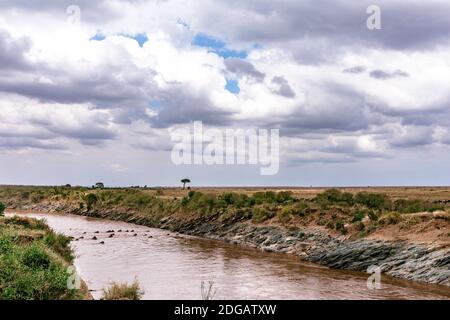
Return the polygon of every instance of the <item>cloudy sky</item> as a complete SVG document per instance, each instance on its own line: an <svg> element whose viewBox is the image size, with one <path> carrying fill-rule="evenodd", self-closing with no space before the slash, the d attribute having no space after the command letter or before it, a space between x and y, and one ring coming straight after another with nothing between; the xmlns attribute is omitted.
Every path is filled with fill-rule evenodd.
<svg viewBox="0 0 450 320"><path fill-rule="evenodd" d="M0 184L75 184L90 185L100 180L109 185L177 185L182 177L189 176L195 185L450 185L450 2L446 0L321 1L320 6L314 0L69 0L1 0L0 5ZM170 131L200 120L205 126L213 128L280 128L280 170L276 176L260 176L259 166L245 165L226 166L188 165L177 166L172 163ZM375 3L381 10L381 30L367 29L367 7Z"/></svg>

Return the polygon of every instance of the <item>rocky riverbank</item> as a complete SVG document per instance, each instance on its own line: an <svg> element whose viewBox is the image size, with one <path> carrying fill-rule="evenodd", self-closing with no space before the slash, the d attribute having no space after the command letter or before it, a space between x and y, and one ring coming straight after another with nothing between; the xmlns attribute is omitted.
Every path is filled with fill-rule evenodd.
<svg viewBox="0 0 450 320"><path fill-rule="evenodd" d="M203 217L188 217L173 216L157 217L144 215L131 211L121 212L114 210L93 210L81 209L69 204L59 203L16 205L9 203L7 207L23 210L29 210L45 212L61 212L122 221L169 230L185 234L192 235L223 241L234 244L253 247L261 250L294 254L307 261L338 269L345 269L366 272L370 266L379 267L383 273L396 277L411 280L450 286L450 246L434 244L417 244L405 241L388 241L369 239L362 239L350 240L346 237L332 235L317 228L287 228L275 225L255 224L245 219L228 220L224 222L219 220L215 216Z"/></svg>

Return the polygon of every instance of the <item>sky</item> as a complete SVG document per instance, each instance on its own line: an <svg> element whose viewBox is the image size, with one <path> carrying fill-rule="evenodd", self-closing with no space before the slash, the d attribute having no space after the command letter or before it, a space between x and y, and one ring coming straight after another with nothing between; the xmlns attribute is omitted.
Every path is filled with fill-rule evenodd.
<svg viewBox="0 0 450 320"><path fill-rule="evenodd" d="M309 0L69 0L51 1L1 0L0 5L0 184L75 185L91 185L100 181L109 186L147 185L152 186L177 186L181 178L190 177L193 186L339 186L413 185L450 185L450 2L446 0L419 1L385 0L378 1L326 0L320 2ZM206 128L224 130L231 128L280 129L279 169L278 174L263 176L258 165L177 165L170 159L174 145L170 132L190 124L200 120ZM374 4L380 8L380 29L367 28L368 7Z"/></svg>

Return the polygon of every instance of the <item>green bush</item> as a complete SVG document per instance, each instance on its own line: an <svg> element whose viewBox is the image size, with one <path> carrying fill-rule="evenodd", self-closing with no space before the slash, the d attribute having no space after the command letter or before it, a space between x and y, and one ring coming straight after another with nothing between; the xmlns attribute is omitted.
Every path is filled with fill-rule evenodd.
<svg viewBox="0 0 450 320"><path fill-rule="evenodd" d="M360 211L356 212L358 213L355 213L354 218L353 216L352 222L358 222L362 221L365 216L365 213Z"/></svg>
<svg viewBox="0 0 450 320"><path fill-rule="evenodd" d="M98 198L95 194L91 193L90 193L85 196L85 200L87 205L87 209L89 210L98 202Z"/></svg>
<svg viewBox="0 0 450 320"><path fill-rule="evenodd" d="M223 194L219 196L219 201L221 201L222 202L224 207L231 206L235 206L239 208L246 207L248 207L252 205L252 203L247 195L243 194L239 194L231 192L229 192Z"/></svg>
<svg viewBox="0 0 450 320"><path fill-rule="evenodd" d="M370 219L370 220L374 221L378 221L378 214L375 212L371 210L368 210L367 213Z"/></svg>
<svg viewBox="0 0 450 320"><path fill-rule="evenodd" d="M47 269L50 265L50 258L43 248L40 247L36 245L33 245L24 251L22 262L25 265L33 269Z"/></svg>
<svg viewBox="0 0 450 320"><path fill-rule="evenodd" d="M4 214L4 210L5 212L6 207L1 201L0 203L0 216L3 216Z"/></svg>
<svg viewBox="0 0 450 320"><path fill-rule="evenodd" d="M322 193L318 194L314 199L317 203L325 205L328 204L343 204L352 205L354 201L353 196L352 194L347 192L343 192L337 189L328 189Z"/></svg>
<svg viewBox="0 0 450 320"><path fill-rule="evenodd" d="M140 289L140 285L136 279L133 284L129 285L125 283L113 283L109 288L103 289L103 296L102 300L140 300L145 292Z"/></svg>
<svg viewBox="0 0 450 320"><path fill-rule="evenodd" d="M32 219L23 218L15 219L6 219L2 218L0 221L0 300L8 299L15 300L48 300L71 299L79 299L84 297L80 290L67 288L67 283L69 275L66 271L66 267L68 263L53 247L47 244L45 239L51 231L43 222ZM70 250L68 243L66 250Z"/></svg>
<svg viewBox="0 0 450 320"><path fill-rule="evenodd" d="M338 220L335 224L335 228L336 230L341 232L341 233L345 234L347 233L347 229L345 228L344 223L340 220Z"/></svg>
<svg viewBox="0 0 450 320"><path fill-rule="evenodd" d="M46 235L45 235L43 239L44 243L67 260L67 261L72 262L74 258L72 251L70 247L70 239L62 234L58 234L51 230L50 229Z"/></svg>
<svg viewBox="0 0 450 320"><path fill-rule="evenodd" d="M194 211L199 212L205 214L210 213L214 211L214 209L221 208L224 202L218 200L215 195L209 194L204 194L200 192L196 191L190 191L187 197L183 197L181 201L181 205L186 209L190 211Z"/></svg>
<svg viewBox="0 0 450 320"><path fill-rule="evenodd" d="M274 211L267 209L269 208L263 207L254 207L252 211L252 221L256 223L260 223L265 221L274 217L275 214Z"/></svg>
<svg viewBox="0 0 450 320"><path fill-rule="evenodd" d="M277 193L275 197L277 202L280 203L286 203L291 202L295 199L293 197L293 193L290 191L281 191Z"/></svg>
<svg viewBox="0 0 450 320"><path fill-rule="evenodd" d="M374 193L360 192L354 198L355 202L366 206L373 209L377 209L381 210L385 209L389 209L391 205L391 202L388 196L384 194Z"/></svg>
<svg viewBox="0 0 450 320"><path fill-rule="evenodd" d="M278 212L277 216L278 220L282 223L286 223L289 222L292 216L293 212L294 212L292 207L284 207Z"/></svg>
<svg viewBox="0 0 450 320"><path fill-rule="evenodd" d="M445 209L445 206L441 204L437 204L430 202L424 201L417 199L411 199L413 200L405 199L398 199L393 204L393 210L404 213L430 212L432 212Z"/></svg>

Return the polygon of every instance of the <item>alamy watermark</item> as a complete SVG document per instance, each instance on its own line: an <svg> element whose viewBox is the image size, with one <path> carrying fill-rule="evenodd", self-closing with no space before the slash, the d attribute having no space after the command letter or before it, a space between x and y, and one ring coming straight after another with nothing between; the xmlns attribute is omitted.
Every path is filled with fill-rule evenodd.
<svg viewBox="0 0 450 320"><path fill-rule="evenodd" d="M274 175L278 173L279 167L279 129L235 129L229 128L221 130L214 128L204 129L201 121L195 121L192 125L175 129L171 131L171 139L175 144L172 150L171 156L172 162L176 165L202 165L260 165L260 175Z"/></svg>
<svg viewBox="0 0 450 320"><path fill-rule="evenodd" d="M71 5L66 8L67 19L67 23L72 26L79 26L81 23L81 9L79 6L75 5Z"/></svg>
<svg viewBox="0 0 450 320"><path fill-rule="evenodd" d="M78 275L76 268L73 266L69 266L66 271L67 275L68 273L67 283L67 287L69 290L80 289L81 287L81 279Z"/></svg>
<svg viewBox="0 0 450 320"><path fill-rule="evenodd" d="M366 21L367 28L370 30L380 30L381 28L381 8L377 5L371 5L367 7L366 12L369 16Z"/></svg>
<svg viewBox="0 0 450 320"><path fill-rule="evenodd" d="M376 265L372 265L368 267L367 272L372 274L368 277L367 282L367 288L371 290L377 289L381 289L381 267L380 267Z"/></svg>

